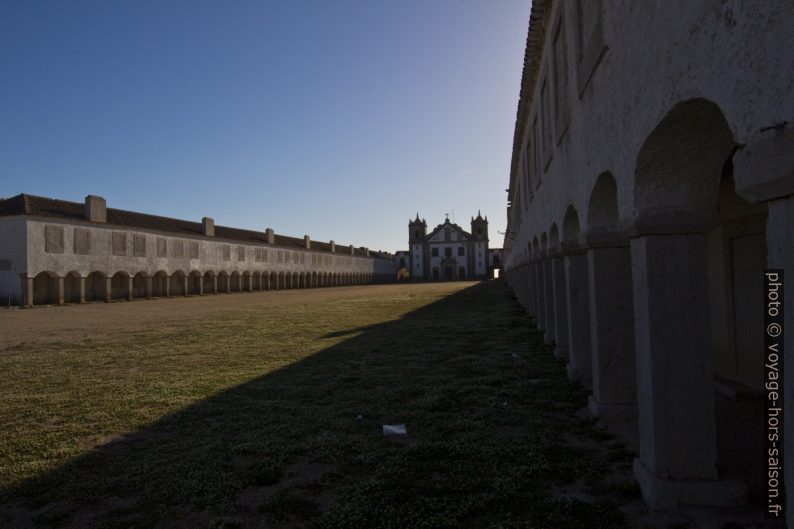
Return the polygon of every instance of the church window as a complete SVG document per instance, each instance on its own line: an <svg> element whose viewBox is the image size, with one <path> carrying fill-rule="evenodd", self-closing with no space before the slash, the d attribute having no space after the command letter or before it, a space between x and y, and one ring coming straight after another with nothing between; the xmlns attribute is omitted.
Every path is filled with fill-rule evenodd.
<svg viewBox="0 0 794 529"><path fill-rule="evenodd" d="M451 239L451 230L449 229L445 229L445 241L450 241Z"/></svg>
<svg viewBox="0 0 794 529"><path fill-rule="evenodd" d="M481 235L482 233L482 229L478 227L477 230L477 235Z"/></svg>
<svg viewBox="0 0 794 529"><path fill-rule="evenodd" d="M465 251L464 247L460 246L462 247L458 247L458 256L463 256L465 255Z"/></svg>
<svg viewBox="0 0 794 529"><path fill-rule="evenodd" d="M438 249L439 248L432 248L431 253L432 257L438 257L439 254Z"/></svg>
<svg viewBox="0 0 794 529"><path fill-rule="evenodd" d="M445 256L447 257L451 257L452 255L452 249L451 247L447 247L443 250L445 250Z"/></svg>

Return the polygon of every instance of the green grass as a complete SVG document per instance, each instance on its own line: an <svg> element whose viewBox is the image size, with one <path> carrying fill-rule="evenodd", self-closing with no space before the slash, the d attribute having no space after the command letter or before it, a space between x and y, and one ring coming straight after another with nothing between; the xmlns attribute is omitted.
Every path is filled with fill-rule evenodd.
<svg viewBox="0 0 794 529"><path fill-rule="evenodd" d="M553 493L576 482L597 483L610 464L610 453L567 443L563 435L596 436L589 424L576 418L573 411L585 405L585 392L565 379L564 365L554 360L501 282L488 282L442 295L441 291L398 286L376 297L326 300L319 303L234 312L213 320L190 321L176 328L155 327L116 341L62 343L51 346L17 346L0 351L0 369L6 382L0 386L0 506L0 522L31 522L43 527L179 527L444 528L557 528L624 527L623 515L613 502L585 502ZM383 423L406 423L409 435L402 442L382 437ZM622 448L612 447L611 458L623 459Z"/></svg>

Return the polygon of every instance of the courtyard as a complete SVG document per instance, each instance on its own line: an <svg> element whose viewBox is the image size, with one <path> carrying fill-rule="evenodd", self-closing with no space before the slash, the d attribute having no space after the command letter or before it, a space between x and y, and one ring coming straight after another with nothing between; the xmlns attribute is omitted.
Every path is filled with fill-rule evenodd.
<svg viewBox="0 0 794 529"><path fill-rule="evenodd" d="M427 284L400 284L236 294L0 311L0 422L0 525L6 527L226 527L400 528L625 527L643 506L630 472L633 454L581 415L587 392L566 379L564 362L556 361L502 281ZM383 424L406 424L407 436L384 437Z"/></svg>

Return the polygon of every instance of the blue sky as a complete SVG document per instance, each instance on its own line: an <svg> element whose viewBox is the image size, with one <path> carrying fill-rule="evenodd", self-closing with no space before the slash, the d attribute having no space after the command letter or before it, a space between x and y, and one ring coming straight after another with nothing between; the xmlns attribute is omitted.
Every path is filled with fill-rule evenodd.
<svg viewBox="0 0 794 529"><path fill-rule="evenodd" d="M218 224L261 230L271 226L280 233L392 251L407 247L407 220L418 212L433 226L454 210L455 221L466 227L479 208L489 218L491 246L501 246L505 223L505 204L514 122L530 6L530 0L403 0L395 2L365 0L203 1L97 1L93 2L4 1L0 6L0 197L22 192L79 201L87 194L103 195L111 207L197 220L210 215Z"/></svg>

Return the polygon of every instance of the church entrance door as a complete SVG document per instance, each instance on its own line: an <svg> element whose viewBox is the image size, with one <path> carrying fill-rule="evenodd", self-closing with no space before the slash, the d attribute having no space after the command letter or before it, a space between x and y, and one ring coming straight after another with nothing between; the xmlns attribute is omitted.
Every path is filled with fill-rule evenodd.
<svg viewBox="0 0 794 529"><path fill-rule="evenodd" d="M444 269L444 279L450 281L454 279L454 274L453 267L451 266L445 266Z"/></svg>

